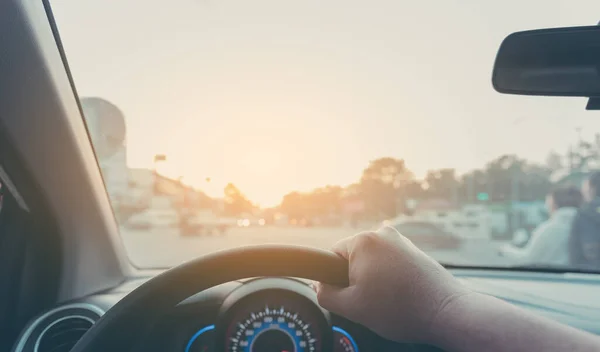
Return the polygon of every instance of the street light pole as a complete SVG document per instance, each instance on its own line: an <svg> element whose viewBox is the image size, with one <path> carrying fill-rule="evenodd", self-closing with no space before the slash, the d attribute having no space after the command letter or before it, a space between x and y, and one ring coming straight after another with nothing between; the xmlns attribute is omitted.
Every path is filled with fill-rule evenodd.
<svg viewBox="0 0 600 352"><path fill-rule="evenodd" d="M518 219L516 209L516 204L519 200L519 194L520 190L519 179L517 171L517 167L513 163L512 167L511 176L511 213L512 217L511 221L512 225L512 229L513 233L519 226Z"/></svg>
<svg viewBox="0 0 600 352"><path fill-rule="evenodd" d="M157 193L158 179L157 164L162 161L166 161L166 156L163 154L157 154L154 156L153 163L153 193L155 194Z"/></svg>

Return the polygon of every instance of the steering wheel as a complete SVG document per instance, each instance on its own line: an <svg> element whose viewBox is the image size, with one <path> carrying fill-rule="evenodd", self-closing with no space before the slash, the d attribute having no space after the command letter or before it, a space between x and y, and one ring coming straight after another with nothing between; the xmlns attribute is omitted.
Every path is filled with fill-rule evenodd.
<svg viewBox="0 0 600 352"><path fill-rule="evenodd" d="M134 290L117 303L100 319L93 326L73 348L72 352L132 351L145 332L172 307L192 295L217 285L240 279L263 276L289 276L314 280L333 285L344 287L348 286L348 264L345 259L331 252L310 247L275 245L262 245L232 249L208 254L168 270L146 282Z"/></svg>

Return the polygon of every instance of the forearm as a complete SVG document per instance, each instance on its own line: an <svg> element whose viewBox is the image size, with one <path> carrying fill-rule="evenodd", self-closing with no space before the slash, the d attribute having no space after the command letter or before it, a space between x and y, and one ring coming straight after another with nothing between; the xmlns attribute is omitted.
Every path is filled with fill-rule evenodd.
<svg viewBox="0 0 600 352"><path fill-rule="evenodd" d="M600 339L596 336L533 314L495 298L480 294L474 293L457 298L454 302L448 304L438 316L433 327L432 343L449 352L477 352L481 351L498 352L502 351L523 352L535 351L558 352L570 351L575 352L600 351Z"/></svg>

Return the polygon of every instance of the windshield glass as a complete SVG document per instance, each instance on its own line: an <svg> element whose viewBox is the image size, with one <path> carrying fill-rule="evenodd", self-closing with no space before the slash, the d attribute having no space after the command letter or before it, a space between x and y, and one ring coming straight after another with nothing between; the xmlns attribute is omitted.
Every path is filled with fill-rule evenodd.
<svg viewBox="0 0 600 352"><path fill-rule="evenodd" d="M491 72L499 44L510 33L526 29L597 24L600 5L597 1L436 1L404 2L393 0L364 1L182 0L167 3L154 0L118 1L54 0L52 7L104 179L131 261L141 267L168 267L215 250L250 244L285 243L328 248L341 238L386 224L394 227L439 261L454 265L569 267L569 238L573 218L583 201L578 191L582 182L600 163L599 114L585 111L585 99L506 96L496 93L491 86ZM536 239L544 243L535 252L529 247Z"/></svg>

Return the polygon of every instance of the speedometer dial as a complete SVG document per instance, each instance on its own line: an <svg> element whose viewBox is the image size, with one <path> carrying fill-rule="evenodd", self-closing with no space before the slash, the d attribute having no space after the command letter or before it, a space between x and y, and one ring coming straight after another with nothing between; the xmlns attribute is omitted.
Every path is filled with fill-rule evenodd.
<svg viewBox="0 0 600 352"><path fill-rule="evenodd" d="M246 283L227 297L222 304L216 324L216 347L217 351L242 352L331 352L332 340L332 333L329 313L325 311L318 305L314 291L306 284L295 280L280 278L261 278Z"/></svg>
<svg viewBox="0 0 600 352"><path fill-rule="evenodd" d="M317 336L313 332L311 328L311 324L303 319L297 312L287 309L283 306L273 307L266 306L265 308L259 311L252 311L242 320L236 323L227 343L227 351L236 352L317 352L319 343Z"/></svg>

